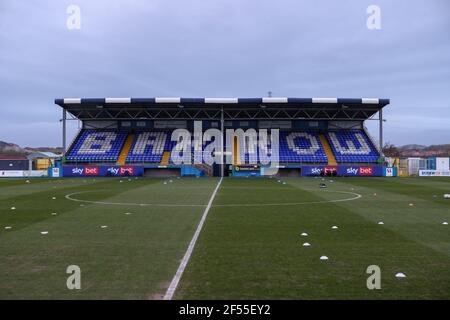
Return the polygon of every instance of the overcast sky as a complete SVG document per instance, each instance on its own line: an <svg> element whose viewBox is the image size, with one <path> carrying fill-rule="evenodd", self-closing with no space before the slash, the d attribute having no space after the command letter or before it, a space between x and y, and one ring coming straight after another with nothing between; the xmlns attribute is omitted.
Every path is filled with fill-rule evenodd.
<svg viewBox="0 0 450 320"><path fill-rule="evenodd" d="M424 144L450 143L450 0L373 0L321 1L279 0L71 0L0 0L0 140L17 143L23 146L61 146L60 108L53 103L56 97L152 97L156 96L195 97L261 97L272 91L274 96L305 97L362 97L391 98L391 104L385 110L385 140L397 144L419 143ZM369 30L366 25L368 5L377 4L381 10L381 30ZM81 29L67 29L67 6L78 5L81 11ZM373 135L377 136L377 124L373 122L367 125ZM72 122L69 138L73 136L77 124Z"/></svg>

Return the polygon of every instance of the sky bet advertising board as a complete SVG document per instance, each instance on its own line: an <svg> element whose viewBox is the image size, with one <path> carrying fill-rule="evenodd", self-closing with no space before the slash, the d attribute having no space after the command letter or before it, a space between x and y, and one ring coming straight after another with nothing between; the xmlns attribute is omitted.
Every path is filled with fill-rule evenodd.
<svg viewBox="0 0 450 320"><path fill-rule="evenodd" d="M143 166L87 166L63 166L63 177L87 177L98 176L105 177L110 176L114 177L127 176L142 176L144 171Z"/></svg>
<svg viewBox="0 0 450 320"><path fill-rule="evenodd" d="M375 166L371 167L367 166L303 166L302 169L302 176L320 176L322 172L327 172L336 171L338 176L383 176L383 167L379 166Z"/></svg>

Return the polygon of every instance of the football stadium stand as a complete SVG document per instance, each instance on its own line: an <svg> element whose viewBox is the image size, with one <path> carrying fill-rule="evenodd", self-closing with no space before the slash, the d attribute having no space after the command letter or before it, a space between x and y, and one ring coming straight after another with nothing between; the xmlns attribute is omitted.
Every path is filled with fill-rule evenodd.
<svg viewBox="0 0 450 320"><path fill-rule="evenodd" d="M62 166L97 165L114 166L123 167L138 166L143 170L167 170L169 174L173 168L184 169L172 158L180 144L171 138L175 129L187 129L191 134L196 132L194 121L202 121L202 132L211 129L220 129L224 135L224 152L226 147L225 133L228 129L267 130L279 129L279 163L283 169L297 170L295 174L306 172L315 172L333 167L339 172L354 172L354 168L344 168L350 166L359 166L362 173L376 172L365 167L380 166L383 157L379 150L382 145L382 109L390 103L388 99L293 98L292 98L146 98L56 99L55 103L63 108L63 149L67 150L64 155ZM195 140L182 142L186 145L190 142L190 168L184 168L186 172L206 171L218 176L237 167L240 173L264 166L264 160L271 156L270 135L267 144L245 135L233 138L231 149L222 156L231 155L232 163L209 166L199 162L206 157L212 158L208 142L202 141L200 146L194 146ZM83 128L66 149L66 123L68 114L72 119L81 120ZM364 125L365 120L378 120L380 125L379 144L375 145Z"/></svg>
<svg viewBox="0 0 450 320"><path fill-rule="evenodd" d="M284 131L280 133L280 163L328 163L328 158L320 141L318 132L286 132Z"/></svg>
<svg viewBox="0 0 450 320"><path fill-rule="evenodd" d="M338 163L372 163L377 162L379 155L376 149L372 145L368 137L363 130L343 130L345 131L328 132L327 137L336 159Z"/></svg>
<svg viewBox="0 0 450 320"><path fill-rule="evenodd" d="M170 140L170 135L168 138L168 132L162 131L146 131L144 132L140 132L136 134L129 154L127 158L127 163L157 163L161 162L164 152L171 150L172 144L173 144Z"/></svg>
<svg viewBox="0 0 450 320"><path fill-rule="evenodd" d="M119 165L135 163L161 163L165 154L164 163L171 163L170 153L177 143L171 140L171 131L144 131L133 133L117 131L88 129L83 131L75 141L67 156L67 162L89 163L102 162L115 162ZM350 130L336 131L326 133L332 151L332 155L326 153L325 148L320 138L321 133L310 131L281 131L279 143L279 163L310 163L314 164L329 163L329 157L334 157L338 163L370 163L377 162L379 155L363 130L350 131ZM239 143L239 163L258 164L258 155L264 154L257 141L249 141L247 136L245 140ZM201 159L203 152L194 152L194 142L190 142L194 159ZM207 144L202 144L203 151Z"/></svg>
<svg viewBox="0 0 450 320"><path fill-rule="evenodd" d="M128 134L127 132L116 131L112 130L96 130L88 129L82 131L74 143L73 146L67 156L67 161L72 162L106 162L104 163L116 162L123 145Z"/></svg>

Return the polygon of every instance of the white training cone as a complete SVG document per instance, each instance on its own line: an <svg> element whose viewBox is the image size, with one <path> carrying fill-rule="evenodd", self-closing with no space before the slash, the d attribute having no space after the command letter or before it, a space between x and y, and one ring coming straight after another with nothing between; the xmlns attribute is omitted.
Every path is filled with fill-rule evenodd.
<svg viewBox="0 0 450 320"><path fill-rule="evenodd" d="M375 196L377 196L377 193L372 194Z"/></svg>
<svg viewBox="0 0 450 320"><path fill-rule="evenodd" d="M300 234L302 235L300 236L308 236L308 234L304 232Z"/></svg>
<svg viewBox="0 0 450 320"><path fill-rule="evenodd" d="M55 212L51 213L51 215L56 216L57 214L58 213Z"/></svg>
<svg viewBox="0 0 450 320"><path fill-rule="evenodd" d="M56 200L56 197L52 197L52 200Z"/></svg>
<svg viewBox="0 0 450 320"><path fill-rule="evenodd" d="M48 231L41 231L41 234L44 235L48 234Z"/></svg>
<svg viewBox="0 0 450 320"><path fill-rule="evenodd" d="M306 242L302 244L303 247L307 247L311 246L311 244L307 242Z"/></svg>
<svg viewBox="0 0 450 320"><path fill-rule="evenodd" d="M338 229L338 226L332 226L331 229Z"/></svg>
<svg viewBox="0 0 450 320"><path fill-rule="evenodd" d="M410 208L411 207L415 205L413 203L409 203Z"/></svg>
<svg viewBox="0 0 450 320"><path fill-rule="evenodd" d="M8 230L12 228L11 226L5 226L4 229Z"/></svg>
<svg viewBox="0 0 450 320"><path fill-rule="evenodd" d="M127 212L123 214L127 215L131 215L133 213Z"/></svg>
<svg viewBox="0 0 450 320"><path fill-rule="evenodd" d="M322 256L321 255L320 260L324 261L330 259L326 256Z"/></svg>
<svg viewBox="0 0 450 320"><path fill-rule="evenodd" d="M380 225L384 225L384 222L381 221L377 223Z"/></svg>
<svg viewBox="0 0 450 320"><path fill-rule="evenodd" d="M406 278L406 275L404 273L400 272L394 275L396 276L394 277L399 278Z"/></svg>
<svg viewBox="0 0 450 320"><path fill-rule="evenodd" d="M15 210L16 208L15 207L11 207L11 210Z"/></svg>
<svg viewBox="0 0 450 320"><path fill-rule="evenodd" d="M286 185L286 182L283 182L283 185Z"/></svg>
<svg viewBox="0 0 450 320"><path fill-rule="evenodd" d="M102 225L101 228L103 229L108 227L106 225Z"/></svg>
<svg viewBox="0 0 450 320"><path fill-rule="evenodd" d="M445 225L448 225L448 222L444 222L441 224Z"/></svg>

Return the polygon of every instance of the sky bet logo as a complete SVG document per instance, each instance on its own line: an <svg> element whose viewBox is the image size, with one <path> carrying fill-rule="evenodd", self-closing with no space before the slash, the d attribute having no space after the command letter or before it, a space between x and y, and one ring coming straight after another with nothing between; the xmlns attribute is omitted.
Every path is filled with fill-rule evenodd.
<svg viewBox="0 0 450 320"><path fill-rule="evenodd" d="M132 175L134 174L134 168L132 167L127 166L125 167L109 167L107 170L110 174L115 176Z"/></svg>
<svg viewBox="0 0 450 320"><path fill-rule="evenodd" d="M111 167L106 170L111 173L113 175L117 175L119 174L119 170L121 170L117 167Z"/></svg>
<svg viewBox="0 0 450 320"><path fill-rule="evenodd" d="M120 170L120 174L123 175L127 175L125 174L132 175L133 175L134 171L133 173L133 167L121 167Z"/></svg>
<svg viewBox="0 0 450 320"><path fill-rule="evenodd" d="M315 167L311 169L311 174L320 174L321 172L321 168L319 168Z"/></svg>
<svg viewBox="0 0 450 320"><path fill-rule="evenodd" d="M369 176L373 175L373 169L370 167L361 167L357 168L353 167L349 167L348 169L347 167L347 174L350 175L355 175Z"/></svg>
<svg viewBox="0 0 450 320"><path fill-rule="evenodd" d="M83 168L79 168L77 167L72 169L72 173L78 175L82 175L83 173Z"/></svg>
<svg viewBox="0 0 450 320"><path fill-rule="evenodd" d="M373 171L371 167L360 167L360 175L373 175Z"/></svg>
<svg viewBox="0 0 450 320"><path fill-rule="evenodd" d="M99 172L98 167L94 166L87 166L85 167L76 167L72 169L72 173L76 175L98 175Z"/></svg>

